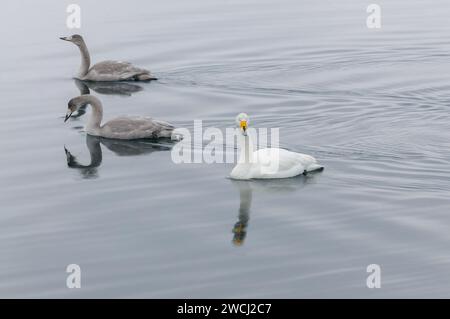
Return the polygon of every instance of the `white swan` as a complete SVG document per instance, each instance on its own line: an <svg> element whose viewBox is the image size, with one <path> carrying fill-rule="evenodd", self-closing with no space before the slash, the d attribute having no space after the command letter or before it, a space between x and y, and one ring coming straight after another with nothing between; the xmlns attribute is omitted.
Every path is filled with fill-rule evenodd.
<svg viewBox="0 0 450 319"><path fill-rule="evenodd" d="M236 117L236 123L239 131L238 140L240 147L240 156L237 164L233 169L230 175L232 179L244 180L253 179L265 179L288 178L314 171L319 171L323 170L323 166L319 165L314 157L278 148L267 148L253 151L253 146L250 135L247 131L249 122L248 114L242 113Z"/></svg>
<svg viewBox="0 0 450 319"><path fill-rule="evenodd" d="M87 81L144 81L157 80L148 70L136 67L127 62L117 61L106 61L100 62L90 67L91 62L89 53L83 37L77 34L67 37L60 37L61 40L72 42L79 48L81 55L81 64L79 72L76 78Z"/></svg>
<svg viewBox="0 0 450 319"><path fill-rule="evenodd" d="M93 109L85 129L89 135L113 139L129 140L151 138L171 138L174 126L164 121L155 120L151 118L138 116L134 117L126 117L124 116L113 119L101 125L103 114L103 108L99 99L91 95L82 95L71 99L68 103L68 109L64 121L66 122L78 108L89 104Z"/></svg>

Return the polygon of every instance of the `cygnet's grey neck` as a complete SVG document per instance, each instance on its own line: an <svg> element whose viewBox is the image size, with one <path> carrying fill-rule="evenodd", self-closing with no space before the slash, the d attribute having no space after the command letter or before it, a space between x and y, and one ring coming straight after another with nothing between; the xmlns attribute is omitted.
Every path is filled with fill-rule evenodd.
<svg viewBox="0 0 450 319"><path fill-rule="evenodd" d="M90 65L91 61L90 60L90 55L86 45L83 41L78 47L80 51L81 55L81 65L79 70L78 77L81 79L85 76L87 75Z"/></svg>
<svg viewBox="0 0 450 319"><path fill-rule="evenodd" d="M92 111L87 123L86 128L87 133L93 133L100 128L101 123L103 115L103 108L101 103L99 99L94 96L90 95L82 95L84 96L80 96L80 99L83 104L87 104L91 105Z"/></svg>

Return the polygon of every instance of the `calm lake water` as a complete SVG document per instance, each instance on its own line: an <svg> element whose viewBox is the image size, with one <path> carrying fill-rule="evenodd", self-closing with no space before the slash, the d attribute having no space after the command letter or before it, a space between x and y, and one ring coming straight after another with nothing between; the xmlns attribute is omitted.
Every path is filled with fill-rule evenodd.
<svg viewBox="0 0 450 319"><path fill-rule="evenodd" d="M0 12L2 47L0 66L1 105L0 130L0 297L52 297L75 298L114 297L176 298L305 297L450 297L450 21L450 4L445 0L435 0L432 4L417 0L377 1L382 7L382 29L376 30L366 28L367 3L359 1L268 0L118 1L77 1L82 7L82 29L77 31L66 29L66 6L74 1L6 1ZM119 88L114 94L109 87L91 88L91 92L103 101L106 119L122 114L147 115L172 122L179 127L193 128L193 119L202 119L205 127L233 127L236 114L247 111L255 127L280 127L281 146L315 156L327 169L311 177L261 182L234 182L227 178L233 164L173 164L168 147L144 143L118 143L86 137L82 129L88 117L82 116L63 124L68 100L81 93L72 77L79 68L79 53L74 46L57 38L79 32L85 37L94 62L120 58L151 69L160 81ZM75 263L82 268L82 289L66 289L66 266ZM381 265L382 289L366 288L367 265ZM77 160L68 168L64 147Z"/></svg>

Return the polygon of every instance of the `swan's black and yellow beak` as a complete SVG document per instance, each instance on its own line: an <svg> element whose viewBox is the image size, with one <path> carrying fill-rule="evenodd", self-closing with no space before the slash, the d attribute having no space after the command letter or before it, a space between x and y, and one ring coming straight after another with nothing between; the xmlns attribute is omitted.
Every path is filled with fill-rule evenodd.
<svg viewBox="0 0 450 319"><path fill-rule="evenodd" d="M240 123L240 127L243 131L244 135L246 134L247 128L247 121L245 120L241 120Z"/></svg>
<svg viewBox="0 0 450 319"><path fill-rule="evenodd" d="M240 122L240 126L244 131L244 133L247 129L247 121L245 120L241 120Z"/></svg>
<svg viewBox="0 0 450 319"><path fill-rule="evenodd" d="M72 116L73 112L70 110L68 110L65 117L64 122L65 122Z"/></svg>

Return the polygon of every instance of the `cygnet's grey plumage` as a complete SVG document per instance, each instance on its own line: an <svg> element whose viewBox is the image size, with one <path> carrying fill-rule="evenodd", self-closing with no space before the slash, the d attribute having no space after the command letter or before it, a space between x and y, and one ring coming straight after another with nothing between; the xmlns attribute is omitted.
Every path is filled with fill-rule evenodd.
<svg viewBox="0 0 450 319"><path fill-rule="evenodd" d="M113 139L129 140L151 138L171 138L175 127L167 122L153 119L149 117L137 116L130 117L126 116L122 116L111 120L102 125L101 123L103 115L103 108L99 99L91 95L81 95L70 100L68 104L68 111L66 115L65 121L80 107L84 105L90 105L92 109L86 128L86 132L90 135Z"/></svg>
<svg viewBox="0 0 450 319"><path fill-rule="evenodd" d="M81 55L81 64L79 72L76 78L86 81L143 81L156 80L156 78L151 74L149 70L144 69L133 66L131 63L120 61L106 61L100 62L90 67L91 60L90 59L90 55L85 42L82 36L76 34L68 37L61 37L60 39L74 43L79 48Z"/></svg>

